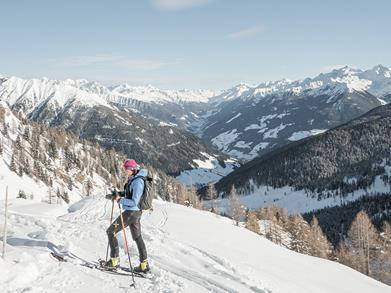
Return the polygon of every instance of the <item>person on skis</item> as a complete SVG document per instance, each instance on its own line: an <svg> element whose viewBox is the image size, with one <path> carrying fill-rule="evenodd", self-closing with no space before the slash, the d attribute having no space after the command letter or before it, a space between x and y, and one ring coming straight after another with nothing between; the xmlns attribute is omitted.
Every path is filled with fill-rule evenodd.
<svg viewBox="0 0 391 293"><path fill-rule="evenodd" d="M140 222L142 211L139 207L139 203L144 191L145 185L145 181L143 180L148 174L148 170L140 167L134 159L128 159L124 161L123 166L127 173L128 179L125 185L123 192L113 194L112 200L118 201L124 210L122 214L125 229L129 225L132 236L132 238L136 243L138 249L140 264L133 269L136 272L146 273L150 270L147 258L147 252L145 244L141 234L141 227ZM115 269L119 267L119 248L116 234L122 230L121 217L120 215L107 229L107 233L109 242L111 259L106 264L107 267L111 269Z"/></svg>

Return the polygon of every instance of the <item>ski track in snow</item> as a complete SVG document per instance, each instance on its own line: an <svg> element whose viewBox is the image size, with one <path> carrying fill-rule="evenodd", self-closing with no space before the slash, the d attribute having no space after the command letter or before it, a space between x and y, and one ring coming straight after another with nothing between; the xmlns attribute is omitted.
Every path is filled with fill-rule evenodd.
<svg viewBox="0 0 391 293"><path fill-rule="evenodd" d="M93 262L105 257L107 241L105 232L108 226L111 209L111 203L105 200L95 200L85 199L75 207L76 211L57 216L51 216L38 213L25 213L11 209L10 214L11 230L8 237L8 258L13 258L12 269L0 278L5 287L0 285L0 292L113 292L113 288L118 292L134 292L134 288L130 288L131 280L128 276L113 275L93 269L81 266L82 262ZM168 232L162 230L169 219L166 205L163 201L160 208L152 213L146 211L143 215L143 233L147 246L153 273L151 279L142 279L136 278L136 292L271 292L263 289L255 280L248 280L245 275L240 275L229 262L191 245L179 242L171 238ZM131 253L133 266L138 263L136 249L127 228L127 235ZM50 250L68 257L68 262L59 262L49 255ZM121 248L121 265L128 265L127 257ZM123 245L122 233L118 233L119 243ZM231 287L231 282L237 283L237 290ZM115 207L114 218L118 215L118 207ZM21 255L17 250L22 250Z"/></svg>

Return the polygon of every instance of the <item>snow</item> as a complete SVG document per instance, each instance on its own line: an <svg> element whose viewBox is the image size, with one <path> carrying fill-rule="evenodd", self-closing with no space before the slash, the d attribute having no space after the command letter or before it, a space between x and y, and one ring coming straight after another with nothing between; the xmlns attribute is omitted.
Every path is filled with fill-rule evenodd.
<svg viewBox="0 0 391 293"><path fill-rule="evenodd" d="M220 150L225 151L231 143L235 141L240 134L241 133L237 133L237 129L233 129L222 133L215 137L211 140L214 145Z"/></svg>
<svg viewBox="0 0 391 293"><path fill-rule="evenodd" d="M125 104L129 102L129 100L133 99L145 102L165 103L170 102L174 103L189 102L207 103L211 97L216 96L220 92L209 90L189 90L185 89L179 90L165 90L159 89L150 85L146 86L131 86L127 84L123 84L109 88L111 92L112 101L114 101L121 104Z"/></svg>
<svg viewBox="0 0 391 293"><path fill-rule="evenodd" d="M256 130L265 128L262 126L264 125L252 124L248 126L244 129L245 131L252 130Z"/></svg>
<svg viewBox="0 0 391 293"><path fill-rule="evenodd" d="M260 230L260 234L266 236L266 234L271 232L276 234L280 236L281 240L281 241L280 245L284 247L289 248L291 247L292 237L292 235L288 232L286 232L284 228L273 222L269 220L259 220L258 222Z"/></svg>
<svg viewBox="0 0 391 293"><path fill-rule="evenodd" d="M245 131L252 130L259 130L258 133L263 133L267 130L267 121L272 119L274 118L278 118L280 119L284 117L285 116L289 115L289 113L283 113L279 114L272 114L260 117L258 120L259 120L259 124L252 124L248 126L244 129ZM287 125L284 127L280 125L279 127L283 127L283 128L279 130L277 129L279 128L270 130L267 132L274 133L276 130L277 132L288 126L290 125Z"/></svg>
<svg viewBox="0 0 391 293"><path fill-rule="evenodd" d="M227 124L231 122L242 115L243 114L239 113L237 114L233 117L224 123L226 123Z"/></svg>
<svg viewBox="0 0 391 293"><path fill-rule="evenodd" d="M251 148L251 145L254 143L252 142L247 143L244 141L238 141L235 145L234 147L239 148Z"/></svg>
<svg viewBox="0 0 391 293"><path fill-rule="evenodd" d="M261 142L255 146L254 147L250 153L250 155L256 156L259 151L259 150L264 149L270 144L267 142Z"/></svg>
<svg viewBox="0 0 391 293"><path fill-rule="evenodd" d="M305 91L308 95L317 96L324 94L333 96L346 90L349 92L358 91L367 91L379 98L391 93L391 70L381 65L378 65L365 71L347 66L343 66L328 72L322 73L312 78L306 78L302 80L291 81L286 79L264 82L254 86L244 84L240 84L230 89L225 91L219 96L214 97L209 100L218 104L224 101L236 99L259 101L264 97L274 95L282 95L286 93L296 95L298 95Z"/></svg>
<svg viewBox="0 0 391 293"><path fill-rule="evenodd" d="M294 124L291 123L289 124L285 124L287 125L282 124L272 129L271 129L264 133L263 137L264 139L269 138L277 138L279 132L286 128L287 127Z"/></svg>
<svg viewBox="0 0 391 293"><path fill-rule="evenodd" d="M313 130L304 131L300 131L292 133L292 135L287 139L290 141L295 141L300 140L307 137L323 133L324 132L328 130L326 129L311 129Z"/></svg>
<svg viewBox="0 0 391 293"><path fill-rule="evenodd" d="M4 150L2 155L0 155L0 187L4 187L8 186L11 198L18 195L19 191L23 191L26 195L28 199L32 198L36 201L43 202L49 202L49 194L54 198L50 200L63 202L57 198L55 194L56 190L67 192L70 201L74 202L79 200L84 196L85 192L83 182L74 181L72 190L69 190L68 186L64 180L59 175L65 166L61 163L64 153L60 151L59 156L56 160L48 159L50 166L44 166L48 176L53 177L53 186L50 188L41 181L33 179L25 174L21 177L14 172L11 172L9 168L11 163L12 149L12 145L15 141L18 134L21 135L24 127L8 107L4 101L0 101L0 105L5 109L5 120L10 126L8 131L9 139L0 130L0 140L2 141ZM99 194L104 194L107 188L107 184L101 176L94 172L89 175L78 169L69 169L67 175L74 179L79 175L85 175L85 180L90 180L93 186L91 192L91 196L95 196ZM23 142L26 160L28 157L30 164L33 160L28 150L31 148L30 143L25 140ZM76 144L70 147L74 150L81 151L82 144ZM57 176L53 176L53 169L57 170ZM47 139L43 135L42 140Z"/></svg>
<svg viewBox="0 0 391 293"><path fill-rule="evenodd" d="M250 152L246 153L236 149L232 149L228 151L226 151L228 155L246 160L251 160L258 156L258 152L262 149L264 149L269 146L270 142L261 142L254 146ZM244 149L251 148L252 142L247 143L243 141L240 141L236 143L234 147Z"/></svg>
<svg viewBox="0 0 391 293"><path fill-rule="evenodd" d="M377 193L390 193L390 185L385 184L381 178L381 176L376 176L373 184L365 190L364 188L345 195L345 197L341 199L339 196L335 195L335 191L330 191L331 197L318 200L317 194L307 194L305 190L294 190L291 186L286 186L279 188L264 185L258 186L250 179L250 185L253 191L249 193L237 188L238 191L241 195L240 199L243 205L251 209L255 209L274 205L286 208L289 213L304 213L328 207L338 206L342 204L355 201L364 196L370 196ZM225 198L218 201L218 206L223 210L228 210L228 199ZM353 182L354 178L349 179L345 177L345 182ZM387 167L386 171L391 176L391 168Z"/></svg>
<svg viewBox="0 0 391 293"><path fill-rule="evenodd" d="M194 185L192 184L201 185L205 185L211 182L215 182L219 180L233 171L237 167L240 165L235 161L230 159L224 161L226 166L222 167L218 161L217 158L211 155L201 152L201 153L205 158L205 160L196 159L192 161L194 162L193 169L182 171L179 176L176 177L177 180L183 184L188 185Z"/></svg>
<svg viewBox="0 0 391 293"><path fill-rule="evenodd" d="M32 112L35 108L45 103L47 103L58 109L62 109L66 106L73 105L82 105L91 106L100 105L111 108L108 102L101 96L95 93L89 92L74 86L68 81L49 80L44 78L42 79L34 79L26 80L15 77L8 78L0 84L0 97L5 101L11 105L23 102L29 112L25 113L26 115Z"/></svg>
<svg viewBox="0 0 391 293"><path fill-rule="evenodd" d="M179 145L181 143L179 140L178 142L166 145L168 146L166 147L171 147Z"/></svg>
<svg viewBox="0 0 391 293"><path fill-rule="evenodd" d="M389 287L338 263L300 254L274 244L263 237L235 225L230 220L211 213L157 200L154 201L154 212L143 212L142 223L143 235L147 246L152 272L150 279L136 279L136 289L129 288L131 278L109 274L77 265L78 258L93 261L105 255L107 242L105 231L108 225L111 205L106 199L84 199L69 212L54 211L48 216L41 213L54 207L39 203L34 208L35 213L31 214L31 209L24 213L28 207L18 205L24 200L11 200L9 223L12 229L8 238L7 251L5 260L0 259L0 290L5 293L22 292L201 292L222 292L305 293L309 292L326 293L350 292L361 293L374 292L381 293L391 291ZM59 262L49 255L50 250L77 257L68 263ZM127 258L124 251L122 238L120 236L120 256L122 265L127 265ZM135 245L131 242L130 249L133 265L138 263ZM5 203L1 201L1 212Z"/></svg>
<svg viewBox="0 0 391 293"><path fill-rule="evenodd" d="M23 105L27 111L25 114L31 113L43 105L49 105L54 110L60 111L69 106L85 106L92 107L98 105L113 108L112 104L121 105L131 109L134 100L150 103L155 103L163 105L166 103L182 103L186 102L207 103L211 97L218 95L219 91L203 90L161 90L151 86L139 86L133 87L125 84L113 87L106 87L96 82L90 82L84 79L76 80L69 79L63 80L54 80L45 78L39 79L23 79L16 77L7 77L0 80L0 98L7 102L11 106L15 104ZM186 117L181 118L186 120Z"/></svg>
<svg viewBox="0 0 391 293"><path fill-rule="evenodd" d="M159 126L167 126L171 127L174 126L178 126L176 124L172 123L168 123L161 121L159 121Z"/></svg>
<svg viewBox="0 0 391 293"><path fill-rule="evenodd" d="M107 107L112 103L131 107L134 100L150 103L155 103L163 105L167 103L175 103L179 104L188 102L203 103L210 103L216 106L223 102L235 99L252 100L257 103L261 98L270 95L280 95L286 93L297 95L305 91L310 95L318 96L323 93L332 96L344 90L353 91L367 91L379 98L391 93L391 69L378 65L370 69L364 71L346 66L321 74L316 77L293 81L286 79L265 82L255 85L240 84L224 91L202 90L164 90L151 86L132 86L125 84L107 87L96 82L83 79L76 80L68 79L62 81L44 78L38 79L23 79L16 77L2 77L0 81L0 97L11 105L23 102L30 111L42 104L47 102L55 107L62 107L74 103L81 105L103 105Z"/></svg>

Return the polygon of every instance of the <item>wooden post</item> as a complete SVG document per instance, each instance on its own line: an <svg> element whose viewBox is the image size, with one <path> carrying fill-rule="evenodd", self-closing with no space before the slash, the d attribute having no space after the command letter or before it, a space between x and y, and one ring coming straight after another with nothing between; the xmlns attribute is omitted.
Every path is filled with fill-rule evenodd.
<svg viewBox="0 0 391 293"><path fill-rule="evenodd" d="M4 225L3 242L3 252L2 256L4 260L5 258L5 253L7 238L7 227L8 209L8 185L6 188L5 211L5 218Z"/></svg>

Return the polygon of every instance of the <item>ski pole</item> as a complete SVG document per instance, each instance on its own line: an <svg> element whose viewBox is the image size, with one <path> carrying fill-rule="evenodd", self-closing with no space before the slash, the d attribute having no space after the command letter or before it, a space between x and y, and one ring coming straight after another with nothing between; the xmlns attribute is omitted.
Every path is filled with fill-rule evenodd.
<svg viewBox="0 0 391 293"><path fill-rule="evenodd" d="M110 218L110 226L112 223L113 214L114 208L114 201L112 201L112 206ZM108 242L106 252L106 264L108 260L109 246L109 240Z"/></svg>
<svg viewBox="0 0 391 293"><path fill-rule="evenodd" d="M133 284L134 288L135 286L135 282L133 268L131 262L131 260L128 245L126 234L126 233L123 220L122 211L121 207L119 202L118 201L118 205L120 212L121 223L124 236L125 244L129 262L131 273Z"/></svg>

